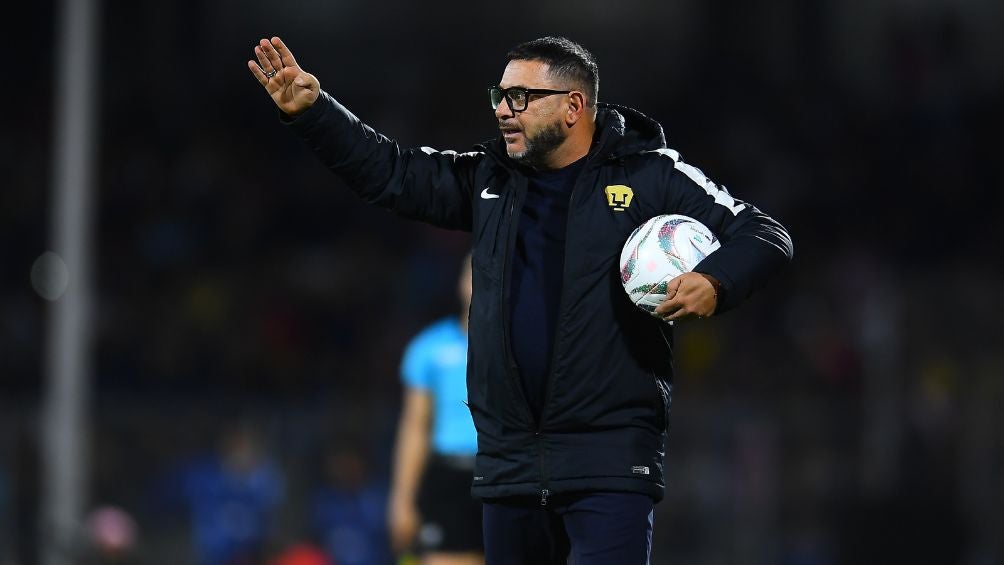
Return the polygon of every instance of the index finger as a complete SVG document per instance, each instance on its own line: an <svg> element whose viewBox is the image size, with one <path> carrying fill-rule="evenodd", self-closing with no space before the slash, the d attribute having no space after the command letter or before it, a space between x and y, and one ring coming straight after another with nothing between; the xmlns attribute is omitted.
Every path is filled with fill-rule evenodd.
<svg viewBox="0 0 1004 565"><path fill-rule="evenodd" d="M279 37L272 37L270 42L280 56L283 66L287 66L298 67L295 59L291 52Z"/></svg>

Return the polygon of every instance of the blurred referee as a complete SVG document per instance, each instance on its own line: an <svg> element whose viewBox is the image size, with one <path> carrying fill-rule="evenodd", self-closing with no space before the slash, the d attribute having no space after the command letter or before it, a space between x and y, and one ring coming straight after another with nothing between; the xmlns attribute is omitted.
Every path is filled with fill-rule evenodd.
<svg viewBox="0 0 1004 565"><path fill-rule="evenodd" d="M467 404L466 383L468 342L467 325L472 289L470 256L463 261L457 289L461 307L459 315L437 321L418 334L406 348L401 371L405 392L397 436L392 487L388 511L388 526L393 550L399 555L415 548L421 556L423 565L478 565L483 563L482 524L481 503L471 496L470 485L477 449L476 431Z"/></svg>

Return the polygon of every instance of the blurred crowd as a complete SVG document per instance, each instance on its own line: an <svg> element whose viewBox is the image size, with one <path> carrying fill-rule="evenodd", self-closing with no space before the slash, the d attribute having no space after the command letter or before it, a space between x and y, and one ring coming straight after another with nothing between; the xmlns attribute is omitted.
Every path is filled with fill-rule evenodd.
<svg viewBox="0 0 1004 565"><path fill-rule="evenodd" d="M428 321L454 311L455 268L469 236L414 224L362 205L280 125L273 107L243 66L260 35L280 33L323 86L374 127L406 144L465 149L495 133L484 87L498 80L504 50L514 42L547 33L564 33L595 51L601 68L600 99L636 107L664 123L669 144L718 181L788 225L795 241L795 260L781 277L736 313L678 327L678 369L667 459L669 484L656 516L653 563L826 565L872 563L1004 564L1004 355L996 315L1003 312L1004 269L997 248L1004 176L995 156L1004 124L1004 41L990 23L1004 15L995 2L877 2L855 7L838 2L763 1L728 7L717 3L629 1L609 15L605 3L579 2L569 20L558 6L512 5L527 21L506 25L457 0L426 11L403 1L390 3L402 21L389 22L367 3L309 4L279 15L264 5L190 0L169 4L104 2L95 214L95 318L92 325L90 510L80 527L79 562L230 565L358 565L390 562L383 528L389 459L400 398L398 365L405 342ZM11 113L0 130L0 382L0 565L35 565L39 540L39 419L49 302L33 291L28 271L49 245L53 91L51 71L43 63L22 82L45 101ZM22 51L54 58L55 28L43 4L16 34Z"/></svg>

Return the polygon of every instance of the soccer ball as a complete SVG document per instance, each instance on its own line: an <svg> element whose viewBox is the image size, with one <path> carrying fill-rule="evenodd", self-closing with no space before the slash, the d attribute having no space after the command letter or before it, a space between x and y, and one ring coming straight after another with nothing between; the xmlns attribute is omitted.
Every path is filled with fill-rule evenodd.
<svg viewBox="0 0 1004 565"><path fill-rule="evenodd" d="M632 302L646 312L653 313L656 307L666 299L669 282L676 277L691 270L702 260L720 247L720 243L707 227L691 217L676 214L655 216L634 230L625 243L620 256L621 281Z"/></svg>

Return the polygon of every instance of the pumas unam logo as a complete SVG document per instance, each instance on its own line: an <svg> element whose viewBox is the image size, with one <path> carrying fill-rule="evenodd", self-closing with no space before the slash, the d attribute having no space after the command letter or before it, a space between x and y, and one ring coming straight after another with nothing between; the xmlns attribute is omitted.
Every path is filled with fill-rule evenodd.
<svg viewBox="0 0 1004 565"><path fill-rule="evenodd" d="M608 185L604 190L608 204L615 211L623 211L629 207L633 199L633 190L629 187L625 185Z"/></svg>

